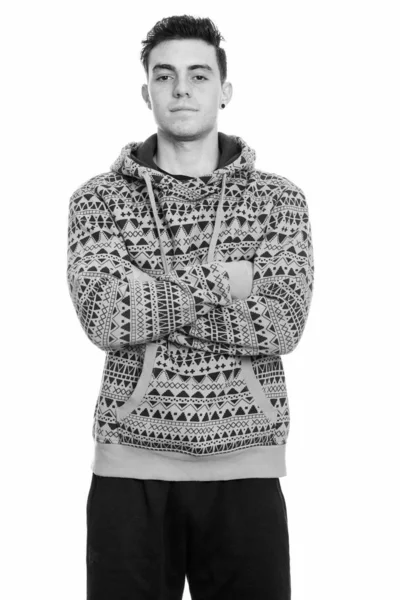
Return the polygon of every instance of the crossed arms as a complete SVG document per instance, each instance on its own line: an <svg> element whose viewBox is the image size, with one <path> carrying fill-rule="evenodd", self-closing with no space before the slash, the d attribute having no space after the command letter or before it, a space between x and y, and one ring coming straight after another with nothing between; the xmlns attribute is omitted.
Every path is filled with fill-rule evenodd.
<svg viewBox="0 0 400 600"><path fill-rule="evenodd" d="M249 287L243 281L246 260L235 263L215 262L193 265L153 278L133 265L121 234L100 194L91 189L82 188L72 195L69 206L67 279L71 298L78 318L87 336L98 347L104 350L118 350L166 337L175 343L194 348L240 355L287 354L297 346L304 330L312 299L314 268L311 230L306 199L301 189L293 185L285 187L271 209L263 238L252 261L252 280Z"/></svg>

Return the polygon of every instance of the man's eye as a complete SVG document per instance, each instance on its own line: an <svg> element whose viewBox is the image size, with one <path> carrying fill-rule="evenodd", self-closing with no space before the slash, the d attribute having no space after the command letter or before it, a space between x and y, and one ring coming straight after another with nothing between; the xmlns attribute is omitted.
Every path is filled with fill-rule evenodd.
<svg viewBox="0 0 400 600"><path fill-rule="evenodd" d="M156 78L157 82L159 80L166 80L164 79L169 77L171 76L163 75L165 76L160 76ZM207 80L207 78L203 76L199 75L195 75L194 77L200 78L206 80Z"/></svg>

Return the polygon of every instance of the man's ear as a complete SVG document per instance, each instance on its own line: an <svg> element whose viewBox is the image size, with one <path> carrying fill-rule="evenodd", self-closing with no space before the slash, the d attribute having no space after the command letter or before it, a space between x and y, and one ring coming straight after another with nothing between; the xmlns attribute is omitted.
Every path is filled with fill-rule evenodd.
<svg viewBox="0 0 400 600"><path fill-rule="evenodd" d="M227 81L223 84L222 89L222 95L221 102L223 102L226 107L229 103L231 99L233 92L233 88L232 84L228 81Z"/></svg>
<svg viewBox="0 0 400 600"><path fill-rule="evenodd" d="M148 86L147 84L143 84L141 90L142 96L146 104L148 105L149 109L151 109L151 103L148 91Z"/></svg>

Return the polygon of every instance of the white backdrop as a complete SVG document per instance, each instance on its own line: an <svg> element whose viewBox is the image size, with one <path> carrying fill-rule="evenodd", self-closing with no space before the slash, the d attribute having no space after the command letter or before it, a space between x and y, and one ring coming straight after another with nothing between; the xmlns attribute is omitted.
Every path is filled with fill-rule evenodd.
<svg viewBox="0 0 400 600"><path fill-rule="evenodd" d="M105 355L86 338L71 304L66 281L68 200L74 189L92 176L107 171L126 142L143 140L157 129L139 91L146 78L139 59L141 41L157 20L177 13L211 17L223 34L234 97L219 117L219 131L241 136L257 151L256 168L284 175L301 187L307 196L313 235L315 263L315 287L309 320L298 348L284 359L291 412L291 426L287 451L288 476L281 479L289 516L293 600L315 600L399 598L399 364L399 132L399 21L395 17L395 2L366 0L247 2L184 1L152 2L70 0L66 2L22 1L3 8L1 47L3 60L2 127L2 292L3 336L1 532L4 553L0 594L9 600L39 596L44 600L85 598L86 507L93 447L91 428Z"/></svg>

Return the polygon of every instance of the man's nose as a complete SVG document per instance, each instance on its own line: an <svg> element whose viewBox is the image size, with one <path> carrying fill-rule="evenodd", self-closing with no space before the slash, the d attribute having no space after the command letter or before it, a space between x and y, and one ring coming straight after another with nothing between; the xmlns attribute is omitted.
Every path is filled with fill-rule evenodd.
<svg viewBox="0 0 400 600"><path fill-rule="evenodd" d="M192 92L191 90L191 86L187 79L185 78L184 78L177 79L177 82L175 86L174 91L175 95L180 96L186 95L190 96Z"/></svg>

